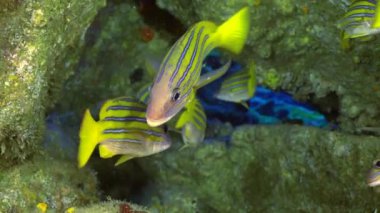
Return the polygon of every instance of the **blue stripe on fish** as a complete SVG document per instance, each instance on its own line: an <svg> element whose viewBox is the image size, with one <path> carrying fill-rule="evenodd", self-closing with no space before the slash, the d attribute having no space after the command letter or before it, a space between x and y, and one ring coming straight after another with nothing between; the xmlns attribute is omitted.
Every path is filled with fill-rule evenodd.
<svg viewBox="0 0 380 213"><path fill-rule="evenodd" d="M200 109L203 109L201 107L197 105L195 108L195 112L202 120L206 120L206 116L204 112Z"/></svg>
<svg viewBox="0 0 380 213"><path fill-rule="evenodd" d="M377 4L377 0L368 0L366 1L376 5Z"/></svg>
<svg viewBox="0 0 380 213"><path fill-rule="evenodd" d="M356 6L350 7L348 11L354 11L352 10L362 9L375 10L375 6L365 5L358 5Z"/></svg>
<svg viewBox="0 0 380 213"><path fill-rule="evenodd" d="M117 128L113 129L107 129L102 132L105 134L118 134L138 132L142 132L146 134L155 136L160 137L164 136L164 134L162 133L151 130L150 130L135 128L128 129L124 128Z"/></svg>
<svg viewBox="0 0 380 213"><path fill-rule="evenodd" d="M236 83L238 84L231 85L223 88L223 89L232 90L236 89L237 88L245 87L246 85L246 83Z"/></svg>
<svg viewBox="0 0 380 213"><path fill-rule="evenodd" d="M194 116L194 120L195 122L198 126L196 127L200 128L198 127L202 128L204 125L202 121L200 120L199 119L197 116Z"/></svg>
<svg viewBox="0 0 380 213"><path fill-rule="evenodd" d="M146 123L146 119L144 116L143 118L134 116L129 116L125 117L107 117L103 120L108 121L134 121Z"/></svg>
<svg viewBox="0 0 380 213"><path fill-rule="evenodd" d="M363 24L363 21L354 21L356 22L352 22L350 23L345 25L343 29L345 30L349 28L360 26L364 25Z"/></svg>
<svg viewBox="0 0 380 213"><path fill-rule="evenodd" d="M197 38L195 46L195 50L194 50L192 55L191 58L191 59L185 71L179 80L176 86L178 88L179 88L181 84L186 77L189 71L192 67L194 60L198 50L198 46L200 38L204 29L204 27L201 27L201 28L198 32Z"/></svg>
<svg viewBox="0 0 380 213"><path fill-rule="evenodd" d="M351 18L366 17L374 17L374 14L372 13L356 13L358 14L353 14L346 17L347 18Z"/></svg>
<svg viewBox="0 0 380 213"><path fill-rule="evenodd" d="M246 73L241 75L235 76L231 77L233 78L228 79L228 81L226 85L225 86L235 85L236 83L241 81L245 81L250 77L248 73Z"/></svg>
<svg viewBox="0 0 380 213"><path fill-rule="evenodd" d="M173 84L172 83L178 72L180 67L181 67L183 59L187 53L188 50L191 42L192 42L195 31L195 29L193 29L190 35L190 36L187 41L185 48L183 50L178 62L177 61L177 65L176 68L174 72L170 78L169 84Z"/></svg>
<svg viewBox="0 0 380 213"><path fill-rule="evenodd" d="M177 49L177 45L183 40L184 36L176 42L175 43L170 50L170 51L166 58L165 56L163 63L162 62L162 66L158 75L155 82L156 83L160 82L160 81L162 77L165 72L166 66L174 51L175 50Z"/></svg>
<svg viewBox="0 0 380 213"><path fill-rule="evenodd" d="M120 142L135 143L141 143L141 140L133 139L125 138L121 138L119 139L107 139L101 142L101 143L110 142Z"/></svg>
<svg viewBox="0 0 380 213"><path fill-rule="evenodd" d="M203 64L203 60L197 60L197 62L194 72L193 71L190 76L189 78L190 80L184 85L184 87L186 91L187 94L191 88L189 88L190 83L191 83L195 80L195 76L195 75L199 75L199 72L195 72L195 71L199 70L199 71L201 70L199 66ZM208 33L203 39L205 39L202 41L201 48L199 49L204 50L204 51L200 53L200 57L204 57L203 56L205 52L205 50L203 49L206 42L209 38L209 37ZM194 80L192 80L190 79L194 79Z"/></svg>
<svg viewBox="0 0 380 213"><path fill-rule="evenodd" d="M124 106L120 105L122 106L112 106L108 107L106 111L115 110L128 110L132 111L145 112L146 110L146 108L139 107L133 106Z"/></svg>
<svg viewBox="0 0 380 213"><path fill-rule="evenodd" d="M128 97L122 97L120 98L113 99L116 100L127 102L132 102L141 104L137 99Z"/></svg>

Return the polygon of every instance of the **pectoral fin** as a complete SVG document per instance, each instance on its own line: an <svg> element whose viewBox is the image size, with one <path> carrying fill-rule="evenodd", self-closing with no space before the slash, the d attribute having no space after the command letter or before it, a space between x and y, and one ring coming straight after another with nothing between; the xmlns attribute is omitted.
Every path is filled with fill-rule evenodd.
<svg viewBox="0 0 380 213"><path fill-rule="evenodd" d="M117 166L133 158L133 156L127 155L122 155L115 164L115 166Z"/></svg>
<svg viewBox="0 0 380 213"><path fill-rule="evenodd" d="M210 72L207 73L202 75L197 83L194 88L197 89L198 89L212 82L220 77L226 73L229 68L231 64L231 59L229 59L228 62L218 69L214 71Z"/></svg>
<svg viewBox="0 0 380 213"><path fill-rule="evenodd" d="M247 109L249 109L249 108L248 104L244 101L243 101L241 102L240 102L242 106L243 106Z"/></svg>

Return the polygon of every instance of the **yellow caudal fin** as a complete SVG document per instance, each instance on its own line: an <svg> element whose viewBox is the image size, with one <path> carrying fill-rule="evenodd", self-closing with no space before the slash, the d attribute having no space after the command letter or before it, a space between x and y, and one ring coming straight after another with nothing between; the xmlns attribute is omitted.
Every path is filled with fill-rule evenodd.
<svg viewBox="0 0 380 213"><path fill-rule="evenodd" d="M249 7L245 7L239 11L225 22L218 27L216 34L218 43L217 45L230 51L236 54L240 53L246 41L249 32L250 20Z"/></svg>
<svg viewBox="0 0 380 213"><path fill-rule="evenodd" d="M133 156L127 155L122 155L115 164L115 166L117 166L133 158Z"/></svg>
<svg viewBox="0 0 380 213"><path fill-rule="evenodd" d="M378 2L376 6L375 15L375 17L371 27L374 28L379 28L380 26L380 3Z"/></svg>
<svg viewBox="0 0 380 213"><path fill-rule="evenodd" d="M81 168L86 164L95 148L98 142L98 125L94 119L93 118L89 110L90 109L87 109L84 115L81 126L80 131L80 141L78 153L78 167Z"/></svg>

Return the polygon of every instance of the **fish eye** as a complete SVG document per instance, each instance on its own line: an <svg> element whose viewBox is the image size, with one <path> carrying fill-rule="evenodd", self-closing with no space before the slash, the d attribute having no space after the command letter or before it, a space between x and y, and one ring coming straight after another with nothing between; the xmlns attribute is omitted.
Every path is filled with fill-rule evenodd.
<svg viewBox="0 0 380 213"><path fill-rule="evenodd" d="M173 90L172 95L172 101L177 101L180 97L180 93L178 89L179 88L177 88Z"/></svg>
<svg viewBox="0 0 380 213"><path fill-rule="evenodd" d="M380 168L380 160L376 160L374 163L374 165L376 168Z"/></svg>

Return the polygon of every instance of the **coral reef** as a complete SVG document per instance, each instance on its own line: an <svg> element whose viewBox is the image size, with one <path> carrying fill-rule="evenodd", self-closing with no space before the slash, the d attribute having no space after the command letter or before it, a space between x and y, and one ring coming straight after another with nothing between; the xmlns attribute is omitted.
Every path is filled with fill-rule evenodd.
<svg viewBox="0 0 380 213"><path fill-rule="evenodd" d="M296 1L292 0L280 1L253 1L237 0L226 2L214 0L197 0L189 2L185 0L157 0L159 6L166 9L188 26L200 20L210 20L220 23L246 4L251 5L251 29L247 44L243 53L238 57L240 61L255 60L257 65L258 82L272 88L283 89L293 94L300 100L307 100L314 103L324 112L330 115L332 120L338 123L342 130L349 132L355 132L363 127L372 126L380 126L380 109L379 105L380 91L378 84L380 77L378 70L380 63L376 56L380 54L379 39L366 42L353 41L353 51L347 52L341 48L340 39L340 33L336 26L338 19L342 17L347 6L345 1Z"/></svg>
<svg viewBox="0 0 380 213"><path fill-rule="evenodd" d="M380 89L378 85L380 61L375 57L380 54L379 41L375 39L366 42L352 41L351 51L342 49L338 30L335 24L344 12L347 1L297 1L293 0L251 1L215 1L156 0L159 6L168 10L187 26L201 20L210 20L220 23L246 4L250 5L252 28L243 54L233 57L239 63L256 61L259 83L271 88L286 90L302 101L307 101L320 109L333 122L338 124L337 132L295 125L263 126L242 126L235 128L232 121L209 120L205 143L195 148L180 149L181 145L179 134L173 133L173 147L157 155L131 160L119 167L113 167L114 159L104 160L93 158L89 165L97 174L87 169L76 169L76 152L81 115L86 107L96 108L100 101L120 96L134 95L139 88L152 80L144 65L146 59L160 58L183 31L181 23L154 5L155 0L129 1L103 0L34 1L30 0L18 1L5 0L0 2L0 54L0 212L12 212L35 211L38 203L47 203L48 210L61 212L73 206L76 212L115 212L120 211L151 212L337 212L346 209L363 212L376 210L376 192L367 186L365 182L367 172L373 160L379 158L379 137L350 134L357 133L365 134L366 127L380 127ZM149 209L113 199L126 200L143 205L149 205Z"/></svg>
<svg viewBox="0 0 380 213"><path fill-rule="evenodd" d="M97 182L94 174L88 170L82 170L79 172L74 162L70 162L65 158L61 158L56 155L53 157L49 155L38 155L29 160L27 163L2 171L0 175L0 212L34 212L38 203L47 203L48 209L62 212L66 209L78 205L86 205L98 201ZM32 211L27 211L29 209Z"/></svg>
<svg viewBox="0 0 380 213"><path fill-rule="evenodd" d="M295 210L306 212L337 212L345 208L354 211L371 211L376 208L377 194L367 186L365 181L367 173L373 159L380 157L378 153L380 146L376 137L370 136L357 136L293 125L279 126L242 126L237 128L232 135L231 147L227 149L223 143L206 144L195 149L180 150L173 148L163 155L155 156L150 159L140 159L139 162L152 177L156 177L156 192L152 195L157 197L152 200L153 206L162 206L172 212L238 212L291 212Z"/></svg>
<svg viewBox="0 0 380 213"><path fill-rule="evenodd" d="M139 206L138 205L127 202L120 201L114 200L109 200L111 201L101 202L83 207L75 208L75 212L78 213L97 213L95 212L104 213L113 213L117 212L126 213L130 212L137 213L146 213L150 212L147 208Z"/></svg>
<svg viewBox="0 0 380 213"><path fill-rule="evenodd" d="M51 107L59 97L58 94L64 82L72 73L78 61L80 52L84 42L83 35L99 9L106 4L104 0L91 1L87 0L83 1L76 0L64 1L55 0L49 1L19 1L5 0L0 3L0 23L1 27L0 44L1 49L0 64L0 155L1 167L8 167L16 162L24 159L34 153L39 145L43 134L45 109Z"/></svg>
<svg viewBox="0 0 380 213"><path fill-rule="evenodd" d="M86 46L76 71L76 75L71 77L67 82L62 93L65 101L59 103L61 110L77 110L82 113L84 109L92 104L96 104L107 99L115 97L135 95L136 91L143 85L153 80L151 78L145 70L145 61L147 58L159 56L166 53L168 46L167 39L172 38L159 31L154 32L154 37L148 41L144 40L146 35L140 33L148 28L153 31L156 29L152 26L147 26L143 21L135 6L132 2L119 3L110 1L105 9L100 10L94 22L88 30L86 36ZM164 34L166 39L162 39L162 34Z"/></svg>

